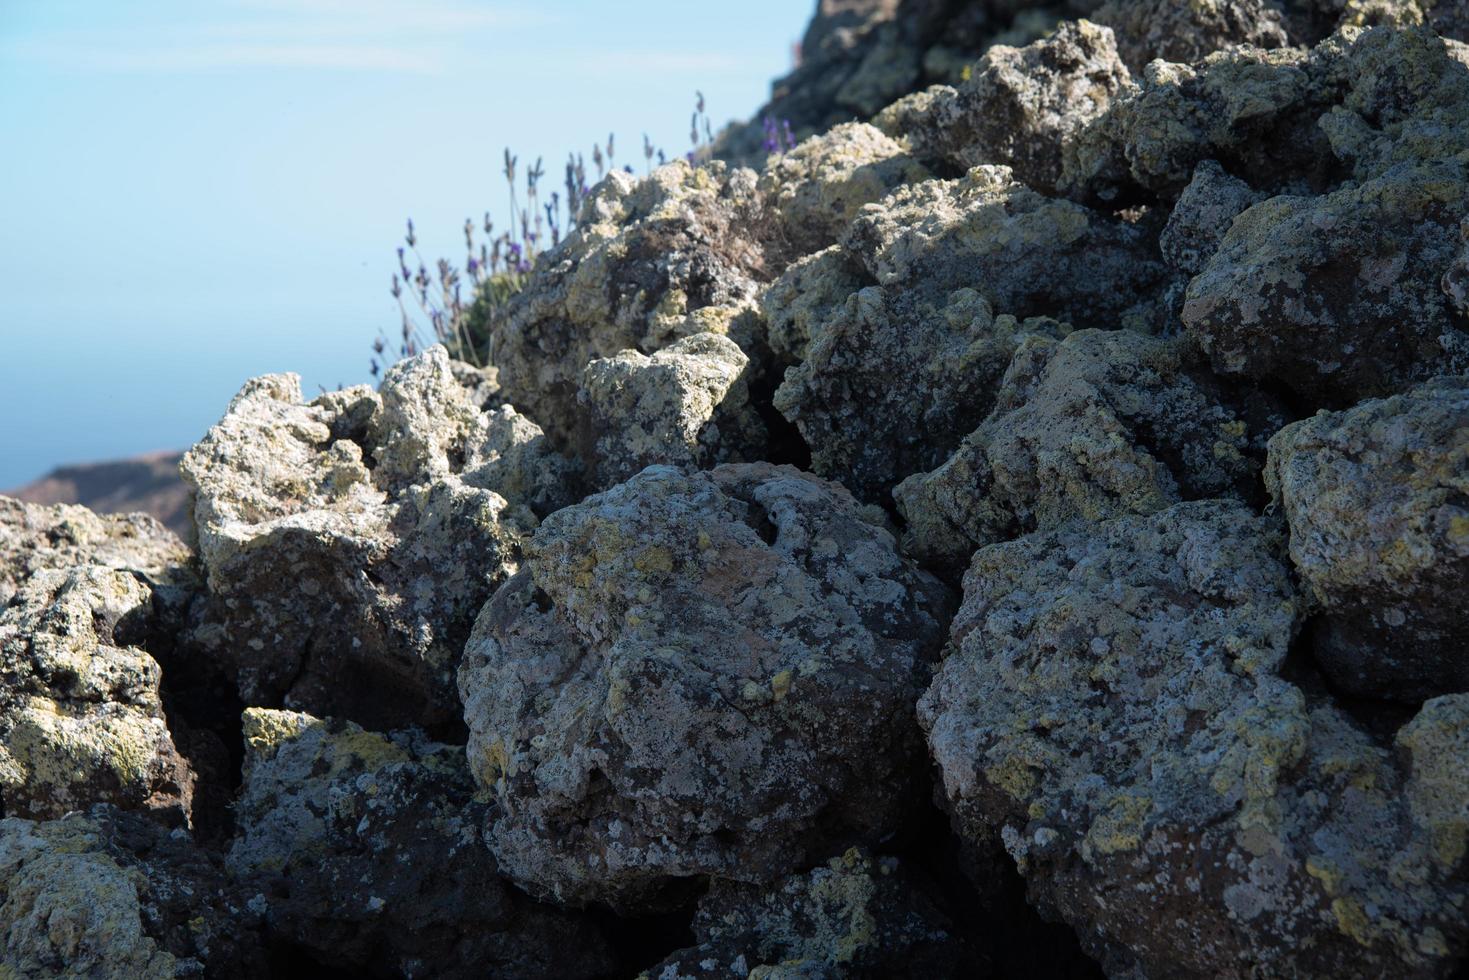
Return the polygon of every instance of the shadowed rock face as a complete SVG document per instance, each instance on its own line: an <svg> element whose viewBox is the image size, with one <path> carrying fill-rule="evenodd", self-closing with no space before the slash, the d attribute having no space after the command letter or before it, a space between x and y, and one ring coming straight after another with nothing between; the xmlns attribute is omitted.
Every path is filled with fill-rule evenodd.
<svg viewBox="0 0 1469 980"><path fill-rule="evenodd" d="M202 976L244 979L266 975L267 956L259 931L259 917L231 890L217 859L195 848L184 830L170 831L143 817L100 805L62 818L40 822L13 817L0 821L0 937L0 970L17 977L90 976L161 980Z"/></svg>
<svg viewBox="0 0 1469 980"><path fill-rule="evenodd" d="M896 976L959 976L975 969L967 951L922 885L895 858L877 859L855 848L806 873L784 878L766 891L756 886L721 882L700 900L694 924L698 945L678 951L648 971L645 976L679 980L788 970L804 978L880 978Z"/></svg>
<svg viewBox="0 0 1469 980"><path fill-rule="evenodd" d="M1033 902L1068 921L1111 971L1198 976L1447 973L1463 950L1467 783L1447 784L1444 771L1463 772L1468 702L1462 695L1430 702L1388 750L1326 699L1306 693L1279 675L1302 612L1274 527L1237 503L1202 501L1100 524L1077 522L978 551L965 579L965 602L953 624L954 649L919 708L958 833L975 848L1003 844L1027 881Z"/></svg>
<svg viewBox="0 0 1469 980"><path fill-rule="evenodd" d="M604 975L612 966L605 940L590 923L529 900L501 878L482 836L490 805L476 798L462 748L430 742L420 732L372 733L353 724L319 719L303 713L249 708L243 724L247 750L243 788L237 808L238 835L228 855L228 867L245 892L266 896L268 930L314 952L322 962L365 975L452 978L491 975L576 978Z"/></svg>
<svg viewBox="0 0 1469 980"><path fill-rule="evenodd" d="M598 900L628 912L660 907L707 875L767 884L830 849L891 834L920 797L921 749L911 710L941 641L946 599L942 586L898 557L892 536L840 488L794 470L757 464L687 476L661 466L549 518L528 546L527 566L488 602L468 645L460 676L474 777L500 801L488 837L503 870L533 893L574 905Z"/></svg>
<svg viewBox="0 0 1469 980"><path fill-rule="evenodd" d="M1414 704L1430 696L1469 690L1469 629L1460 602L1469 578L1469 380L1444 377L1387 399L1367 401L1343 412L1321 414L1286 427L1271 439L1267 481L1289 524L1291 559L1323 618L1315 640L1316 656L1328 676L1344 689L1359 696L1400 699Z"/></svg>

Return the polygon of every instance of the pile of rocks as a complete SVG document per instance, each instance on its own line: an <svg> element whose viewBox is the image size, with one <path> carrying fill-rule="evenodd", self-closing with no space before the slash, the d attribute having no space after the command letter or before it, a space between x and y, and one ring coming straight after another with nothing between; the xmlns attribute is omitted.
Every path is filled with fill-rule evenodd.
<svg viewBox="0 0 1469 980"><path fill-rule="evenodd" d="M822 0L799 68L768 107L808 136L792 151L757 160L746 129L725 133L722 161L610 176L587 198L582 220L490 324L495 371L481 374L436 348L394 366L382 383L304 399L291 375L252 380L181 466L194 498L191 547L151 520L0 501L0 975L139 977L317 975L422 977L1453 976L1469 962L1469 529L1469 51L1462 2L1077 1L1044 7L949 0Z"/></svg>

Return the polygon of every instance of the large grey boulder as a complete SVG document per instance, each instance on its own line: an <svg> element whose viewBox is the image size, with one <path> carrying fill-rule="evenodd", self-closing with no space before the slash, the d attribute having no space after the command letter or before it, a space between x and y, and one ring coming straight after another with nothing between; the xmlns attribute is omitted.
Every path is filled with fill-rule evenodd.
<svg viewBox="0 0 1469 980"><path fill-rule="evenodd" d="M1322 413L1284 428L1271 439L1267 483L1290 526L1290 558L1324 620L1313 637L1317 660L1334 683L1358 696L1416 701L1439 694L1469 690L1469 613L1461 600L1469 581L1469 379L1444 377L1393 397L1365 402L1343 412Z"/></svg>
<svg viewBox="0 0 1469 980"><path fill-rule="evenodd" d="M892 833L921 797L925 765L912 705L925 684L942 635L947 596L938 582L901 559L879 515L864 510L841 488L787 467L728 465L694 475L659 466L547 519L528 546L526 566L486 604L466 649L459 676L474 776L499 802L488 837L503 871L532 892L570 905L598 901L633 913L676 901L709 876L766 884L829 852Z"/></svg>
<svg viewBox="0 0 1469 980"><path fill-rule="evenodd" d="M978 551L965 580L965 602L953 625L953 650L919 708L957 832L976 850L1001 844L1013 858L1037 907L1070 923L1113 975L1216 977L1449 975L1465 950L1465 853L1469 784L1463 778L1469 707L1462 696L1433 702L1387 746L1332 703L1281 676L1303 612L1276 527L1236 502L1201 501L1099 524L1078 522Z"/></svg>

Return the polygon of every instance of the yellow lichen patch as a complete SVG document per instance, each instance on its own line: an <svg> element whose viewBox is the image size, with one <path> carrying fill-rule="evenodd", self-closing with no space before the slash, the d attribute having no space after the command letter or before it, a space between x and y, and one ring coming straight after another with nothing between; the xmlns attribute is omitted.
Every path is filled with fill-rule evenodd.
<svg viewBox="0 0 1469 980"><path fill-rule="evenodd" d="M791 670L782 670L771 679L771 690L775 701L779 702L785 698L791 689L793 677Z"/></svg>
<svg viewBox="0 0 1469 980"><path fill-rule="evenodd" d="M1348 897L1339 897L1332 901L1331 908L1339 930L1363 946L1370 946L1375 938L1370 920L1359 901Z"/></svg>
<svg viewBox="0 0 1469 980"><path fill-rule="evenodd" d="M247 745L253 753L270 756L281 743L300 736L307 729L323 724L320 720L306 713L262 708L246 708L242 715L243 734Z"/></svg>
<svg viewBox="0 0 1469 980"><path fill-rule="evenodd" d="M1106 805L1106 809L1092 822L1083 844L1084 851L1088 850L1107 855L1136 849L1141 843L1145 827L1145 821L1152 808L1152 800L1144 796L1120 795L1115 797Z"/></svg>
<svg viewBox="0 0 1469 980"><path fill-rule="evenodd" d="M634 559L633 564L638 571L646 574L652 572L672 573L674 567L674 559L670 550L663 546L653 546L643 550Z"/></svg>

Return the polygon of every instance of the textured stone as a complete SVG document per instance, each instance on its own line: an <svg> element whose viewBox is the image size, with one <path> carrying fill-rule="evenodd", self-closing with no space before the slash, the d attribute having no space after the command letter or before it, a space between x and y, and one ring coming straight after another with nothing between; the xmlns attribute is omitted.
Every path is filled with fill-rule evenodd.
<svg viewBox="0 0 1469 980"><path fill-rule="evenodd" d="M1315 976L1448 975L1464 949L1466 888L1463 861L1469 786L1459 775L1467 716L1462 703L1437 704L1401 733L1396 757L1328 702L1287 682L1279 673L1301 614L1276 531L1240 504L1204 500L1102 524L1076 523L977 552L953 631L954 649L919 708L957 831L976 849L1004 844L1041 910L1071 923L1113 976Z"/></svg>
<svg viewBox="0 0 1469 980"><path fill-rule="evenodd" d="M800 364L789 370L774 399L775 407L798 427L812 453L812 470L842 483L865 501L881 502L902 477L936 467L993 402L998 384L1019 342L1030 334L1061 336L1066 326L1042 317L1019 321L1012 315L995 316L986 300L973 289L957 289L938 305L915 293L873 286L855 293L820 326Z"/></svg>
<svg viewBox="0 0 1469 980"><path fill-rule="evenodd" d="M1267 399L1230 392L1210 375L1186 339L1163 340L1125 331L1081 331L1059 342L1036 336L1023 341L1004 378L994 410L939 469L906 479L894 493L907 524L904 551L953 572L961 569L976 548L1080 517L1091 520L1157 512L1181 500L1226 495L1252 500L1262 461L1264 438L1281 424Z"/></svg>
<svg viewBox="0 0 1469 980"><path fill-rule="evenodd" d="M798 427L811 451L813 471L843 483L863 500L880 501L903 477L937 466L989 409L1015 344L1025 333L1063 334L1066 328L1055 320L1116 326L1162 274L1141 228L1108 219L1073 203L1046 198L1012 180L1007 167L980 167L957 181L933 181L902 189L880 204L866 207L843 243L877 285L861 289L840 305L827 305L833 291L824 285L798 328L806 334L804 359L788 371L774 398L775 407ZM839 278L844 267L833 259L811 272ZM800 333L782 346L799 350ZM816 327L814 316L826 311L826 320Z"/></svg>
<svg viewBox="0 0 1469 980"><path fill-rule="evenodd" d="M716 333L689 336L649 356L631 350L590 362L584 373L579 403L582 425L579 443L596 487L605 488L620 483L649 465L662 464L706 468L719 462L758 459L764 451L764 428L749 402L746 374L750 361L733 341Z"/></svg>
<svg viewBox="0 0 1469 980"><path fill-rule="evenodd" d="M491 325L490 357L505 395L560 445L569 445L575 437L577 393L587 362L631 349L650 354L689 333L718 328L714 322L688 326L688 314L709 307L737 310L752 302L760 287L779 271L767 269L762 241L774 219L765 212L752 170L729 170L717 163L695 168L676 160L643 179L615 170L591 192L576 228L558 247L540 258L525 288L498 311ZM755 356L758 332L741 320L726 318L724 326L747 355Z"/></svg>
<svg viewBox="0 0 1469 980"><path fill-rule="evenodd" d="M828 978L950 977L967 975L966 951L946 919L918 883L895 858L872 856L855 848L808 872L787 877L768 890L729 882L716 883L701 901L693 924L698 945L676 952L641 976L646 980L699 980L734 976Z"/></svg>
<svg viewBox="0 0 1469 980"><path fill-rule="evenodd" d="M1265 199L1266 195L1255 191L1245 182L1230 175L1215 161L1205 160L1195 168L1193 177L1177 201L1160 239L1160 249L1165 260L1171 268L1189 276L1197 275L1217 250L1234 219L1253 205Z"/></svg>
<svg viewBox="0 0 1469 980"><path fill-rule="evenodd" d="M790 151L771 158L760 178L759 189L780 224L782 250L792 255L806 255L834 244L863 205L882 199L899 186L928 179L928 171L904 153L902 147L866 123L848 123L804 141Z"/></svg>
<svg viewBox="0 0 1469 980"><path fill-rule="evenodd" d="M189 820L195 774L176 748L164 718L158 665L143 648L162 629L161 602L143 572L83 563L89 555L127 565L135 557L115 550L116 540L103 540L101 551L62 549L61 554L30 553L29 567L67 559L77 565L35 571L0 613L0 804L7 815L43 818L58 817L100 801L152 812L162 821L179 825ZM79 513L69 527L98 527L104 522ZM161 556L149 551L144 562Z"/></svg>
<svg viewBox="0 0 1469 980"><path fill-rule="evenodd" d="M1141 73L1148 63L1156 59L1180 63L1195 63L1215 51L1237 44L1246 44L1265 49L1284 47L1290 42L1280 10L1265 0L1197 0L1181 3L1176 0L1109 0L1091 15L1092 19L1115 30L1120 57L1133 72Z"/></svg>
<svg viewBox="0 0 1469 980"><path fill-rule="evenodd" d="M1285 428L1271 439L1267 484L1290 525L1290 553L1300 577L1325 618L1315 635L1316 658L1330 678L1344 690L1360 696L1418 701L1434 695L1469 689L1469 617L1461 600L1469 581L1469 380L1440 378L1388 399L1368 401L1342 412L1319 414Z"/></svg>
<svg viewBox="0 0 1469 980"><path fill-rule="evenodd" d="M1105 112L1064 145L1061 189L1074 197L1107 201L1133 196L1138 190L1172 199L1187 185L1198 162L1215 158L1232 172L1248 174L1272 188L1320 175L1330 159L1326 138L1315 122L1340 95L1345 83L1318 70L1309 51L1291 48L1270 51L1254 48L1232 48L1212 53L1196 65L1152 62L1138 79L1138 90L1112 101Z"/></svg>
<svg viewBox="0 0 1469 980"><path fill-rule="evenodd" d="M501 879L482 836L490 805L476 798L462 748L434 743L412 730L382 736L350 723L322 720L297 712L249 708L244 717L245 750L244 783L237 809L238 833L227 862L248 893L262 895L268 930L315 954L322 963L362 975L453 978L492 975L557 978L602 976L611 966L605 942L594 928L570 915L536 904Z"/></svg>
<svg viewBox="0 0 1469 980"><path fill-rule="evenodd" d="M1129 309L1137 305L1160 278L1161 272L1147 229L1098 214L1072 202L1045 197L1015 181L1008 167L981 165L955 181L933 181L902 188L883 201L865 208L842 241L882 287L904 286L940 297L965 286L977 290L995 309L1021 317L1052 316L1076 327L1114 328L1122 324Z"/></svg>
<svg viewBox="0 0 1469 980"><path fill-rule="evenodd" d="M1061 174L1062 143L1104 112L1110 101L1132 85L1128 71L1119 59L1111 30L1085 20L1063 22L1054 33L1023 48L995 45L974 65L968 79L955 88L939 86L884 111L876 122L894 135L900 135L917 157L963 171L980 164L1005 164L1013 169L1016 179L1039 189L1052 190Z"/></svg>
<svg viewBox="0 0 1469 980"><path fill-rule="evenodd" d="M541 513L567 502L574 488L569 464L551 452L538 428L506 406L483 413L455 379L443 349L438 346L389 370L380 396L364 386L330 393L304 404L295 375L268 376L247 383L221 422L184 457L183 474L195 489L201 560L208 576L210 603L192 638L207 655L231 666L246 704L296 706L384 727L411 723L457 727L459 708L452 681L462 645L479 606L516 564L519 543Z"/></svg>
<svg viewBox="0 0 1469 980"><path fill-rule="evenodd" d="M1469 334L1455 327L1439 281L1457 249L1459 219L1469 208L1469 167L1448 163L1421 167L1403 165L1378 178L1315 198L1280 196L1256 205L1237 217L1213 257L1188 287L1182 316L1186 329L1198 338L1218 372L1285 386L1313 404L1337 405L1394 391L1430 376L1469 369Z"/></svg>
<svg viewBox="0 0 1469 980"><path fill-rule="evenodd" d="M729 465L691 476L660 466L548 518L528 547L526 567L497 592L478 620L460 671L472 772L500 803L489 837L502 869L533 893L575 905L598 900L628 912L661 906L708 876L767 884L829 850L881 839L914 807L924 767L911 705L926 682L945 619L946 590L897 556L892 537L842 489L785 466Z"/></svg>
<svg viewBox="0 0 1469 980"><path fill-rule="evenodd" d="M139 816L102 805L44 823L13 817L0 821L0 975L11 977L90 977L120 980L171 980L182 977L254 978L266 975L266 960L257 929L257 916L233 897L215 860L194 848L185 830L168 830Z"/></svg>
<svg viewBox="0 0 1469 980"><path fill-rule="evenodd" d="M1469 56L1461 46L1422 30L1376 29L1335 34L1312 49L1226 48L1191 66L1156 61L1144 71L1137 91L1110 102L1109 109L1063 146L1062 189L1076 198L1110 200L1144 193L1176 198L1200 161L1214 158L1232 173L1248 176L1254 186L1277 193L1330 190L1345 168L1357 181L1369 181L1401 163L1443 163L1469 149Z"/></svg>
<svg viewBox="0 0 1469 980"><path fill-rule="evenodd" d="M0 496L0 608L7 604L18 589L34 574L43 570L63 570L82 565L93 565L140 574L164 589L173 584L185 589L193 585L188 575L190 555L184 544L157 521L142 514L100 515L79 505L38 505Z"/></svg>
<svg viewBox="0 0 1469 980"><path fill-rule="evenodd" d="M845 305L850 296L873 282L862 265L841 246L832 247L794 261L780 277L763 292L760 299L761 309L767 323L768 342L776 363L783 369L804 359L812 337L819 332L823 324Z"/></svg>
<svg viewBox="0 0 1469 980"><path fill-rule="evenodd" d="M1469 217L1460 224L1460 237L1463 243L1444 274L1441 284L1443 291L1456 311L1463 317L1469 317Z"/></svg>

